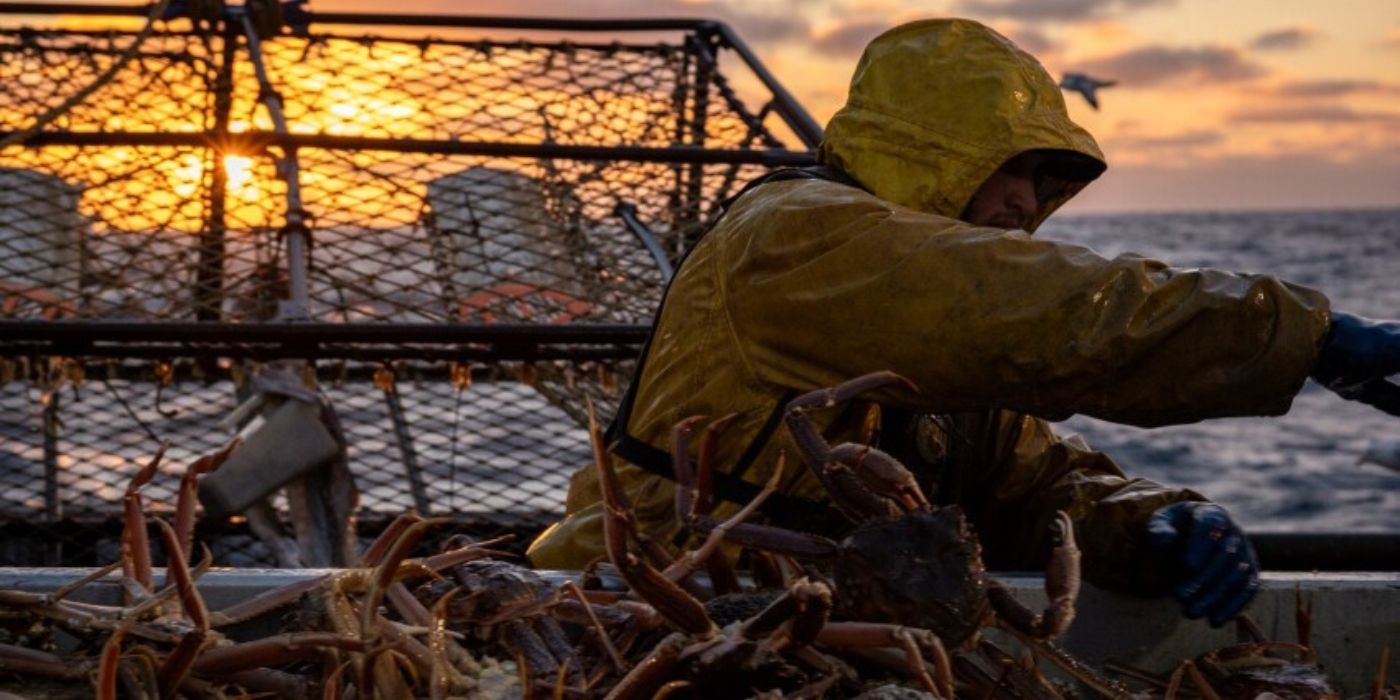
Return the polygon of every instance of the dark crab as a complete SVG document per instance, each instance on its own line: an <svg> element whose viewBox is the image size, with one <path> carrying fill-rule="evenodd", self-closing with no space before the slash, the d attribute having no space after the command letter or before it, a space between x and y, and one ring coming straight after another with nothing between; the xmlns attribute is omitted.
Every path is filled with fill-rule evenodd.
<svg viewBox="0 0 1400 700"><path fill-rule="evenodd" d="M1164 700L1175 700L1183 683L1189 680L1198 694L1206 700L1338 700L1339 696L1318 664L1311 642L1311 601L1305 607L1300 593L1296 601L1295 619L1298 643L1268 640L1248 615L1237 616L1236 625L1240 636L1248 641L1212 650L1181 662L1172 674L1163 693ZM1379 678L1371 698L1382 700L1381 683ZM1386 662L1383 654L1382 673Z"/></svg>
<svg viewBox="0 0 1400 700"><path fill-rule="evenodd" d="M1098 692L1108 697L1124 697L1127 691L1049 643L1071 625L1079 583L1079 554L1068 515L1059 511L1051 524L1054 543L1044 581L1049 604L1039 613L1022 606L1001 583L986 573L978 539L958 506L938 508L929 503L912 474L893 457L871 446L853 443L829 446L806 414L845 402L871 391L894 385L916 390L905 378L883 371L799 396L788 404L785 419L805 462L829 492L834 506L856 526L839 542L816 535L743 522L737 517L721 524L707 514L709 461L718 431L728 419L712 422L701 444L699 480L692 478L686 435L703 417L689 419L677 425L672 454L679 484L676 510L690 528L760 552L770 552L812 562L830 571L834 589L831 619L862 622L828 624L828 630L843 624L875 625L898 622L904 630L927 632L956 652L977 649L981 629L995 623ZM959 677L977 686L979 679L962 672L969 664L961 663ZM1026 687L1045 685L1030 677Z"/></svg>
<svg viewBox="0 0 1400 700"><path fill-rule="evenodd" d="M831 686L854 677L845 664L815 648L891 648L902 654L904 667L930 692L945 698L952 698L951 670L941 646L933 633L889 623L829 622L832 593L827 583L798 578L740 615L734 624L718 625L711 610L681 585L696 568L710 559L730 528L739 526L778 486L772 478L757 498L723 523L712 521L713 529L703 546L676 559L655 546L638 529L595 422L589 422L606 512L605 535L608 557L626 581L632 593L653 607L676 632L668 637L620 681L607 698L617 700L681 692L684 697L737 697L776 692L786 697L821 697ZM677 498L682 511L690 502L682 492ZM639 544L641 556L629 549L629 541ZM680 491L688 493L690 484L687 476ZM928 661L932 661L937 678L929 672Z"/></svg>
<svg viewBox="0 0 1400 700"><path fill-rule="evenodd" d="M636 622L630 612L594 604L571 580L557 585L534 571L515 563L486 557L452 566L448 577L423 584L414 590L414 597L427 608L441 609L447 629L468 633L484 646L497 647L524 664L532 676L577 685L592 686L604 671L622 669L625 665L614 645L614 629L622 639L636 636ZM588 644L566 634L561 623L575 623L590 634ZM586 645L609 657L612 664L601 664L587 656ZM593 677L584 680L584 672Z"/></svg>
<svg viewBox="0 0 1400 700"><path fill-rule="evenodd" d="M835 617L862 620L893 620L934 631L950 648L971 649L983 627L996 622L1033 641L1052 639L1070 627L1079 584L1079 555L1069 517L1060 511L1052 525L1056 542L1044 580L1049 603L1039 614L1024 607L995 579L988 575L982 562L980 545L959 506L933 507L911 473L893 457L875 448L851 442L830 447L806 415L812 411L830 407L892 384L914 389L908 381L891 372L880 372L799 396L787 405L786 422L804 459L830 494L834 505L857 526L840 543L820 536L753 524L736 524L724 536L732 542L830 565L837 593ZM703 532L715 528L715 520L702 514L691 514L689 525Z"/></svg>

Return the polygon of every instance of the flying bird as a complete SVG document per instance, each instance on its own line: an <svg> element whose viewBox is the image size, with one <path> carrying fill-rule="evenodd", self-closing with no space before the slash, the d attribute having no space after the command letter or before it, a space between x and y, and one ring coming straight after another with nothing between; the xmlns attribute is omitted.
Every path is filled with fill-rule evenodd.
<svg viewBox="0 0 1400 700"><path fill-rule="evenodd" d="M1097 88L1108 87L1118 84L1116 80L1100 80L1078 73L1066 73L1058 85L1064 90L1079 92L1096 111L1100 107L1096 93Z"/></svg>

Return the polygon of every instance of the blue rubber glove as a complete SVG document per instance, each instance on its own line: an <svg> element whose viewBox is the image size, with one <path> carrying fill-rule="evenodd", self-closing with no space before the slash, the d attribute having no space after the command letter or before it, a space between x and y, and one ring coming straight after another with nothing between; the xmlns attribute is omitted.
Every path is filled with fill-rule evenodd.
<svg viewBox="0 0 1400 700"><path fill-rule="evenodd" d="M1378 321L1339 312L1332 312L1329 333L1311 376L1321 384L1345 398L1363 402L1393 415L1400 415L1400 387L1386 380L1387 376L1400 372L1400 323L1389 321Z"/></svg>
<svg viewBox="0 0 1400 700"><path fill-rule="evenodd" d="M1231 620L1249 604L1259 589L1259 564L1252 545L1222 507L1211 503L1195 502L1178 502L1159 509L1150 516L1147 525L1147 543L1150 548L1166 557L1176 599L1182 604L1186 616L1193 619L1208 616L1211 625L1218 627Z"/></svg>

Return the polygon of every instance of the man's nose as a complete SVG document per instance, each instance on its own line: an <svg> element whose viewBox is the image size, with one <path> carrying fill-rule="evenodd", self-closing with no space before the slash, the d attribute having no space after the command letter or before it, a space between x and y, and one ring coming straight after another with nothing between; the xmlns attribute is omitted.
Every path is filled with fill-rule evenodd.
<svg viewBox="0 0 1400 700"><path fill-rule="evenodd" d="M1005 205L1009 208L1018 211L1023 222L1028 222L1030 218L1038 209L1038 205L1035 193L1035 186L1033 178L1020 176L1015 178L1008 190Z"/></svg>

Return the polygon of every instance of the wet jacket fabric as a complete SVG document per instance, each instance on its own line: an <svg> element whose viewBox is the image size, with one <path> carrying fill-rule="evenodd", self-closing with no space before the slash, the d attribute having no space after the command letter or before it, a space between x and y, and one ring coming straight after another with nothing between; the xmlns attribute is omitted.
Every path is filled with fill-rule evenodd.
<svg viewBox="0 0 1400 700"><path fill-rule="evenodd" d="M883 369L909 378L919 390L886 389L870 397L886 418L879 443L915 470L937 501L966 509L992 567L1036 570L1046 562L1052 513L1063 508L1074 519L1087 579L1103 586L1156 594L1163 584L1139 541L1148 514L1167 503L1204 497L1126 476L1107 456L1055 435L1046 421L1081 414L1146 427L1224 416L1282 414L1310 372L1327 329L1328 301L1320 294L1268 277L1172 267L1134 254L1107 260L1088 248L1033 238L1028 232L971 226L956 219L980 184L1007 159L1029 149L1052 149L1064 155L1041 177L1039 222L1102 170L1102 156L1088 134L1068 120L1059 89L1034 59L975 22L938 20L897 27L874 41L858 65L848 103L829 123L820 156L861 186L810 178L764 184L741 196L690 253L672 282L656 323L625 432L639 442L665 452L673 424L692 415L739 414L722 434L715 464L731 478L761 485L787 454L782 493L796 503L820 503L823 489L801 463L790 435L772 420L789 396ZM577 568L604 552L596 470L590 466L573 475L564 519L540 536L528 554L536 567ZM679 542L672 480L619 459L620 477L640 524L662 542ZM869 406L856 402L812 415L833 444L858 436ZM828 529L829 520L813 516L805 529ZM715 514L730 515L739 505L723 501ZM803 527L803 517L786 517L783 526Z"/></svg>

